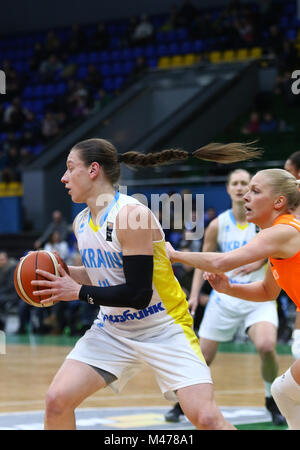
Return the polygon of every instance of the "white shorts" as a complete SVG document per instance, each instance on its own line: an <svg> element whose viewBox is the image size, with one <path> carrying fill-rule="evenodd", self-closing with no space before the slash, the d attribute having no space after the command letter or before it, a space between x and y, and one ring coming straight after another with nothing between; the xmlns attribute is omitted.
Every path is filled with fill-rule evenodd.
<svg viewBox="0 0 300 450"><path fill-rule="evenodd" d="M225 298L229 296L220 295L212 290L209 301L205 309L204 316L200 325L199 334L200 337L220 342L227 342L232 340L239 327L243 325L245 331L254 324L262 321L271 322L277 329L278 325L278 315L275 301L259 302L252 302L234 298Z"/></svg>
<svg viewBox="0 0 300 450"><path fill-rule="evenodd" d="M203 358L198 340L193 330L189 327L182 327L177 324L171 324L164 328L159 333L145 337L140 336L131 338L112 333L104 327L98 327L95 323L76 344L72 351L67 355L67 359L74 359L106 371L116 376L117 380L109 385L116 394L124 387L128 380L146 365L150 366L154 371L156 379L161 390L167 400L174 401L178 400L175 393L178 389L192 385L204 383L212 383L211 373Z"/></svg>

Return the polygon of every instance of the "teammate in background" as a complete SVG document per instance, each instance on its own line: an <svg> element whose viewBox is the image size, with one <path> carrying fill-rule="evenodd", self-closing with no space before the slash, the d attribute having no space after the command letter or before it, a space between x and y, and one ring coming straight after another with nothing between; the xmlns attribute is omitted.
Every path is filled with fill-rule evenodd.
<svg viewBox="0 0 300 450"><path fill-rule="evenodd" d="M118 156L116 149L110 142L100 139L90 139L74 145L67 158L67 170L61 179L73 201L89 205L75 218L74 229L83 263L81 267L70 267L70 277L60 268L61 278L37 269L47 280L39 281L33 280L32 284L40 288L39 294L46 292L52 294L51 301L67 301L77 299L101 306L98 316L93 325L77 343L54 378L46 396L45 429L76 429L74 410L81 402L96 391L109 385L118 391L141 367L141 362L148 363L155 373L159 385L166 398L178 399L186 415L197 429L235 429L225 419L216 405L210 371L202 355L198 340L192 328L193 322L189 313L185 295L175 277L165 249L165 241L161 226L151 211L134 198L119 193L115 187L120 175L120 161L130 166L147 167L185 159L190 155L182 150L167 150L153 154L144 155L137 152L128 152ZM254 148L245 144L210 144L196 151L191 155L202 159L227 163L255 157L260 153Z"/></svg>
<svg viewBox="0 0 300 450"><path fill-rule="evenodd" d="M249 191L244 195L247 221L260 227L261 231L248 243L244 246L226 253L219 253L209 252L203 253L177 252L168 242L167 249L171 261L185 263L206 271L203 277L211 283L213 289L224 294L250 301L264 302L276 299L282 288L298 307L300 306L299 282L300 276L300 222L292 213L300 204L299 182L293 175L282 169L269 169L260 171L250 180ZM281 412L285 417L290 429L300 429L300 358L281 376L275 379L271 388L271 392ZM269 258L268 268L265 275L264 280L245 284L232 284L224 273L247 264L252 263L263 258Z"/></svg>
<svg viewBox="0 0 300 450"><path fill-rule="evenodd" d="M295 359L300 358L300 310L297 306L293 333L292 334L292 343L291 347L292 353ZM290 155L288 159L286 160L284 168L293 175L296 179L300 179L300 150ZM300 205L294 213L299 220L300 218Z"/></svg>
<svg viewBox="0 0 300 450"><path fill-rule="evenodd" d="M265 403L272 416L272 420L275 425L283 425L285 421L271 395L271 385L278 374L278 366L276 350L278 319L276 305L274 301L262 303L252 302L246 303L245 301L233 298L225 294L219 294L212 290L209 301L206 307L199 331L200 345L203 355L208 365L214 360L220 342L232 341L237 330L242 325L255 346L261 359L261 371L265 389ZM255 224L246 222L246 214L244 196L248 190L248 186L251 178L249 172L238 168L229 174L226 185L228 194L231 198L232 208L222 213L209 224L205 233L202 251L207 252L221 251L227 252L235 248L240 248L251 240L257 233ZM250 283L250 282L264 279L266 259L262 259L234 270L227 274L231 281L235 283ZM193 316L198 305L199 293L203 283L203 271L195 268L189 303L189 307ZM182 412L178 402L174 408L167 413L165 417L167 421L178 421Z"/></svg>

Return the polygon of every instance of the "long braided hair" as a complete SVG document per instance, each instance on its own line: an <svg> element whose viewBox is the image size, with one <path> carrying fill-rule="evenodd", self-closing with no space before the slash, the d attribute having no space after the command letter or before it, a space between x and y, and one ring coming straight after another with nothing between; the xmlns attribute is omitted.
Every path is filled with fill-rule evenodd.
<svg viewBox="0 0 300 450"><path fill-rule="evenodd" d="M130 167L154 167L185 160L191 157L206 161L210 161L224 164L228 164L260 157L262 153L261 149L255 146L255 142L245 143L237 143L237 142L225 144L219 143L211 143L191 152L180 149L168 149L153 153L144 154L136 151L129 151L119 155L116 149L112 143L106 140L98 138L87 139L76 144L73 149L79 151L81 159L87 167L93 162L97 162L102 166L105 173L108 178L113 184L117 182L120 176L120 162L122 162Z"/></svg>

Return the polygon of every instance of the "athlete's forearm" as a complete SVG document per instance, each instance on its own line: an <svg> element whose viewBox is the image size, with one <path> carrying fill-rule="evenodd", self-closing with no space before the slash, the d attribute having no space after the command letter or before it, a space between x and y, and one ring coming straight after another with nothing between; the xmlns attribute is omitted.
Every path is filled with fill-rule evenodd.
<svg viewBox="0 0 300 450"><path fill-rule="evenodd" d="M78 283L84 285L92 285L92 284L84 266L68 266L70 273L71 278Z"/></svg>
<svg viewBox="0 0 300 450"><path fill-rule="evenodd" d="M195 269L193 277L190 295L190 298L194 298L198 297L202 286L204 281L203 278L203 271L199 269Z"/></svg>
<svg viewBox="0 0 300 450"><path fill-rule="evenodd" d="M274 295L272 296L265 288L265 284L261 281L257 281L259 282L255 282L247 284L232 284L230 283L226 289L222 291L224 293L230 296L238 298L245 300L257 302L262 302L266 301L275 300Z"/></svg>
<svg viewBox="0 0 300 450"><path fill-rule="evenodd" d="M177 262L185 264L190 265L203 271L214 273L222 273L228 271L236 267L230 267L230 264L226 263L225 258L226 254L213 252L207 252L203 253L197 252L187 252L175 251L170 255L172 262Z"/></svg>

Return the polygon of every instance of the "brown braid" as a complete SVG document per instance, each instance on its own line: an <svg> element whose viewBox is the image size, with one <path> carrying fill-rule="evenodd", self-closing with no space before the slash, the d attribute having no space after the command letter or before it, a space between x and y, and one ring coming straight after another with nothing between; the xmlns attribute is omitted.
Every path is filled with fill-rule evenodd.
<svg viewBox="0 0 300 450"><path fill-rule="evenodd" d="M189 152L178 149L168 149L155 153L149 153L145 154L134 151L130 151L122 154L120 160L124 163L129 166L138 167L151 167L158 166L178 161L187 159L189 156Z"/></svg>

